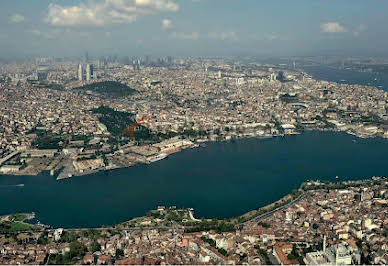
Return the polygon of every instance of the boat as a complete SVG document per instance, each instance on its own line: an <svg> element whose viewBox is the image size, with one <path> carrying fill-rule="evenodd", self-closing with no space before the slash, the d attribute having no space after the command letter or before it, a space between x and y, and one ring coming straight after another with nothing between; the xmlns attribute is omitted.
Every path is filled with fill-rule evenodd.
<svg viewBox="0 0 388 266"><path fill-rule="evenodd" d="M147 164L148 164L164 159L169 156L167 155L169 154L163 153L160 154L151 156L147 158Z"/></svg>
<svg viewBox="0 0 388 266"><path fill-rule="evenodd" d="M339 178L338 175L334 178L338 179Z"/></svg>
<svg viewBox="0 0 388 266"><path fill-rule="evenodd" d="M197 144L195 144L190 147L192 148L197 148L201 145Z"/></svg>
<svg viewBox="0 0 388 266"><path fill-rule="evenodd" d="M1 188L4 187L2 188L16 187L24 187L24 184L17 184L15 185L1 185L0 188Z"/></svg>
<svg viewBox="0 0 388 266"><path fill-rule="evenodd" d="M258 135L260 136L256 136L256 138L261 139L266 139L273 138L273 136L271 135Z"/></svg>

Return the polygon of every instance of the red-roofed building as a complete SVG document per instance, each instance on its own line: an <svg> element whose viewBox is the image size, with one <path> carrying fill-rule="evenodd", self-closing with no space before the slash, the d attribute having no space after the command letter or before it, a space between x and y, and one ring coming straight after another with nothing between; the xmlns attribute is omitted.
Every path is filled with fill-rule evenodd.
<svg viewBox="0 0 388 266"><path fill-rule="evenodd" d="M274 254L275 256L282 265L297 265L299 261L295 260L289 260L287 256L291 253L293 246L293 245L288 243L280 242L274 246Z"/></svg>

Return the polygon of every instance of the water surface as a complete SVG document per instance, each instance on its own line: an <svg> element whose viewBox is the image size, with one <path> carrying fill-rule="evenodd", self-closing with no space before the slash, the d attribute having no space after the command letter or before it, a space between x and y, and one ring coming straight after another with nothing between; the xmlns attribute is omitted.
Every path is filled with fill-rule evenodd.
<svg viewBox="0 0 388 266"><path fill-rule="evenodd" d="M304 71L313 76L313 78L319 80L323 80L345 84L355 84L371 86L376 87L383 90L388 91L388 75L377 73L364 72L360 72L352 70L330 68L326 66L312 66L308 67L302 67Z"/></svg>
<svg viewBox="0 0 388 266"><path fill-rule="evenodd" d="M304 180L315 179L336 181L335 176L339 176L339 180L351 180L367 178L374 176L388 175L388 140L379 138L367 139L360 139L344 133L320 132L306 132L301 135L262 140L254 139L246 139L233 142L211 143L205 148L191 149L172 155L167 159L148 165L142 165L58 181L46 173L36 176L0 176L0 214L34 211L41 222L57 227L91 227L114 224L134 217L141 216L151 209L155 209L159 205L183 207L194 207L196 217L224 218L242 214L252 209L263 206L280 198L299 186ZM25 184L24 187L10 187L14 184Z"/></svg>

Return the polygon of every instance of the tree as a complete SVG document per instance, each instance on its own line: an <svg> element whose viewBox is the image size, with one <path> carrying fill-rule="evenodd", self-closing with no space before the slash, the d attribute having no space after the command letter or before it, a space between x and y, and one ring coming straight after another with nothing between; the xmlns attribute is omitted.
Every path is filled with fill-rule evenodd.
<svg viewBox="0 0 388 266"><path fill-rule="evenodd" d="M64 257L64 263L62 264L73 264L78 260L82 258L85 254L87 250L86 246L77 240L70 243L70 251L65 253L63 257Z"/></svg>
<svg viewBox="0 0 388 266"><path fill-rule="evenodd" d="M91 245L90 246L90 252L93 253L101 250L101 246L100 245L97 241L93 241Z"/></svg>
<svg viewBox="0 0 388 266"><path fill-rule="evenodd" d="M222 248L219 248L218 251L219 253L226 257L228 254L226 250Z"/></svg>
<svg viewBox="0 0 388 266"><path fill-rule="evenodd" d="M361 195L359 194L355 194L354 197L355 200L358 201L361 199Z"/></svg>
<svg viewBox="0 0 388 266"><path fill-rule="evenodd" d="M124 255L124 251L122 249L118 249L117 247L116 252L116 258L123 257Z"/></svg>

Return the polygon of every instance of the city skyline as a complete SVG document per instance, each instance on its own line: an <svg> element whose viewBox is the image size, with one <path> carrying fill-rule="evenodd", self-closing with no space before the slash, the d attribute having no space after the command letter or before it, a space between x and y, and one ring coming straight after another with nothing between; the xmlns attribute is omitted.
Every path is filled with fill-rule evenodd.
<svg viewBox="0 0 388 266"><path fill-rule="evenodd" d="M305 0L289 1L260 1L246 0L242 1L222 0L187 0L183 1L171 0L95 0L89 1L79 0L65 1L45 0L37 2L23 0L16 3L12 1L1 1L0 58L22 58L30 56L74 56L81 55L87 50L93 55L156 55L189 56L292 55L388 55L386 48L388 41L384 25L388 22L384 12L388 7L388 2L375 0L369 1L360 0L350 1L309 1Z"/></svg>

